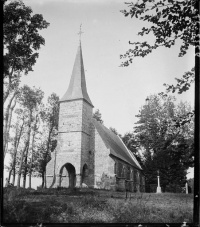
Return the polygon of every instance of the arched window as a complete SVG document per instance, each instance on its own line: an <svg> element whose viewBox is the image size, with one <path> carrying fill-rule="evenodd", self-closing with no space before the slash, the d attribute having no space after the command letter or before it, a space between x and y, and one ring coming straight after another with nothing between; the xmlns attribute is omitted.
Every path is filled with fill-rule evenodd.
<svg viewBox="0 0 200 227"><path fill-rule="evenodd" d="M123 173L123 166L119 161L117 169L117 176L122 177Z"/></svg>
<svg viewBox="0 0 200 227"><path fill-rule="evenodd" d="M131 170L129 165L127 168L127 178L126 176L127 180L130 180L131 176Z"/></svg>
<svg viewBox="0 0 200 227"><path fill-rule="evenodd" d="M146 177L142 176L142 184L144 187L145 183L145 178Z"/></svg>
<svg viewBox="0 0 200 227"><path fill-rule="evenodd" d="M140 184L140 174L141 173L137 172L137 183Z"/></svg>
<svg viewBox="0 0 200 227"><path fill-rule="evenodd" d="M115 162L114 167L114 174L118 175L117 174L117 162Z"/></svg>
<svg viewBox="0 0 200 227"><path fill-rule="evenodd" d="M134 173L133 169L131 169L130 180L134 180Z"/></svg>
<svg viewBox="0 0 200 227"><path fill-rule="evenodd" d="M125 178L126 178L126 170L125 166L123 166L122 173L122 177Z"/></svg>
<svg viewBox="0 0 200 227"><path fill-rule="evenodd" d="M137 180L137 171L134 171L134 181L136 184Z"/></svg>

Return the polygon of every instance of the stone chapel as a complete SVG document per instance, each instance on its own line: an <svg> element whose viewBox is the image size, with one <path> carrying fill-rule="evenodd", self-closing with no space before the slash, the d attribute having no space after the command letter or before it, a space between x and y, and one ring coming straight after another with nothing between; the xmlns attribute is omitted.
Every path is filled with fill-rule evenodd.
<svg viewBox="0 0 200 227"><path fill-rule="evenodd" d="M127 148L119 136L118 136L107 128L102 124L93 118L93 105L87 92L85 75L83 62L81 42L80 43L77 52L71 77L68 89L64 95L60 100L58 135L57 147L51 155L51 159L48 163L46 169L46 179L47 187L82 187L82 185L94 188L121 191L128 190L134 192L144 192L145 188L145 180L142 169L140 165L134 156Z"/></svg>

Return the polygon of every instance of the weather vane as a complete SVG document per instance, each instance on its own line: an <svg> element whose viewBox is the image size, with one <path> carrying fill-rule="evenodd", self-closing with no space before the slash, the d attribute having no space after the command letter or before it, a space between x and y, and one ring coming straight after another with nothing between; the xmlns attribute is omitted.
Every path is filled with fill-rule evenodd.
<svg viewBox="0 0 200 227"><path fill-rule="evenodd" d="M84 32L83 33L81 29L82 25L81 23L80 28L80 30L78 34L79 35L79 39L81 42L81 34L85 33Z"/></svg>

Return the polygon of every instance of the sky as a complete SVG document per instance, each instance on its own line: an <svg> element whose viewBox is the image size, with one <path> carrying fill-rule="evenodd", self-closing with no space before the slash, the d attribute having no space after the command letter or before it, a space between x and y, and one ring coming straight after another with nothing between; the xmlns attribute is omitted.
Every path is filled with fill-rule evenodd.
<svg viewBox="0 0 200 227"><path fill-rule="evenodd" d="M121 62L120 55L125 53L131 46L127 41L139 41L142 39L137 34L146 23L133 19L124 16L120 11L127 8L123 0L34 0L24 0L25 4L31 7L34 13L42 14L45 20L49 22L50 26L40 32L45 39L45 46L42 46L39 52L39 57L34 67L34 71L23 77L21 82L33 86L40 87L45 93L46 98L54 91L61 98L67 90L72 71L79 40L78 32L81 23L83 33L81 39L88 94L94 106L94 110L99 109L101 113L105 126L116 128L119 133L123 134L133 130L134 124L137 120L136 116L140 108L145 102L146 97L151 94L157 93L165 90L164 83L171 84L176 82L174 77L180 77L194 66L194 51L192 47L186 56L178 58L180 43L169 49L164 47L157 50L145 58L135 58L132 64L128 67L120 67ZM178 95L178 100L188 100L193 106L194 100L194 90L192 89L183 95ZM152 42L154 37L149 36L142 38Z"/></svg>
<svg viewBox="0 0 200 227"><path fill-rule="evenodd" d="M40 87L44 91L46 99L54 91L61 99L68 87L79 42L78 32L81 24L83 33L81 38L83 58L86 80L88 94L94 106L94 110L99 109L106 127L114 127L119 133L123 135L127 132L133 131L134 124L138 119L135 117L139 112L140 107L145 104L145 99L151 94L165 91L164 83L169 84L175 84L175 77L180 78L185 72L190 70L194 65L194 49L190 48L187 54L183 57L178 57L181 42L177 42L175 46L168 48L161 47L144 58L134 58L133 63L128 67L120 67L121 62L120 55L125 53L131 46L128 42L145 40L153 43L155 38L150 35L143 37L136 35L146 23L130 17L124 17L120 10L127 9L127 5L124 4L124 0L23 0L24 4L32 8L34 14L42 14L45 20L50 23L49 27L39 32L45 38L45 44L39 51L39 57L33 69L34 71L22 77L21 82L30 86ZM194 87L182 95L177 95L178 101L188 101L193 107L194 103Z"/></svg>

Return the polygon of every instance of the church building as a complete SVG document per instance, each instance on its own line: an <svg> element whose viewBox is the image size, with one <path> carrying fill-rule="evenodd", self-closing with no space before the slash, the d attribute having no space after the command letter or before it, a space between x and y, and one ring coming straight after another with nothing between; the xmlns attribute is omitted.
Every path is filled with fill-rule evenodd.
<svg viewBox="0 0 200 227"><path fill-rule="evenodd" d="M58 135L57 147L51 155L51 159L48 163L46 169L46 182L48 188L53 187L81 187L87 185L87 187L111 190L122 191L128 190L134 192L144 192L145 182L142 168L132 153L127 148L119 136L111 131L93 117L93 105L87 92L86 82L83 62L81 42L80 43L77 52L71 77L68 89L64 95L60 100Z"/></svg>

